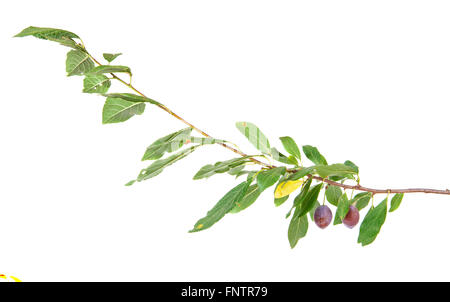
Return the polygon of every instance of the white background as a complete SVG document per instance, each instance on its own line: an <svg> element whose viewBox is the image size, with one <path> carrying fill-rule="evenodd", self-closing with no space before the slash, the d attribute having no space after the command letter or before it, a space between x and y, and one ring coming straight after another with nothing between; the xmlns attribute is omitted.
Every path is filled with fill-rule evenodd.
<svg viewBox="0 0 450 302"><path fill-rule="evenodd" d="M102 97L81 93L82 77L65 77L65 55L68 49L53 43L32 38L12 39L13 35L29 25L67 29L80 35L91 52L100 59L102 52L123 52L117 63L132 67L135 86L214 136L238 143L245 152L253 153L253 149L234 127L235 121L246 120L257 124L279 149L278 136L291 135L300 144L316 145L331 163L349 159L360 165L362 185L380 188L428 187L444 189L450 187L449 175L450 3L445 1L157 1L17 1L3 2L0 14L1 95L0 144L0 272L29 281L350 281L396 281L449 280L450 196L415 194L406 196L400 208L389 216L376 241L364 248L357 244L358 229L349 230L341 225L321 230L311 224L307 236L291 251L287 238L288 220L283 219L292 201L276 209L269 189L252 207L238 215L228 215L209 230L193 234L186 233L237 182L227 175L218 175L207 180L193 181L192 176L203 165L235 156L219 146L208 146L166 170L158 177L130 187L122 186L148 164L139 161L146 147L157 138L185 126L156 107L148 107L145 113L122 124L101 125ZM116 86L116 90L126 92L126 87Z"/></svg>

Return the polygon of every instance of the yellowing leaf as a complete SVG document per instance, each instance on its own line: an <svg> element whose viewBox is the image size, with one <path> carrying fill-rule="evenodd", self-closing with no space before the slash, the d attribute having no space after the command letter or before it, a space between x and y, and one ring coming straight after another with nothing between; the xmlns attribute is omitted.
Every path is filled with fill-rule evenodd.
<svg viewBox="0 0 450 302"><path fill-rule="evenodd" d="M23 282L21 280L13 276L10 276L10 278L16 282Z"/></svg>
<svg viewBox="0 0 450 302"><path fill-rule="evenodd" d="M4 282L22 282L21 280L13 276L7 276L3 274L0 274L0 278L7 280L5 281L1 281Z"/></svg>
<svg viewBox="0 0 450 302"><path fill-rule="evenodd" d="M302 185L303 181L304 180L295 180L293 181L284 181L279 184L276 189L274 195L275 198L278 199L286 196L289 195L296 190Z"/></svg>

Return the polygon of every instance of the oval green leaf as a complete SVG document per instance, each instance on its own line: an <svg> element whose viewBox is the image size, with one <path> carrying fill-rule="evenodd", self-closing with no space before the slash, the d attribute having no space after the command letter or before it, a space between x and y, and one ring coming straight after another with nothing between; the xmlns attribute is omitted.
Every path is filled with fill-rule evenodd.
<svg viewBox="0 0 450 302"><path fill-rule="evenodd" d="M286 195L286 196L279 198L274 198L274 203L276 207L280 206L286 201L289 199L289 195Z"/></svg>
<svg viewBox="0 0 450 302"><path fill-rule="evenodd" d="M210 177L211 176L218 173L223 173L227 172L231 169L241 165L245 165L249 160L251 156L247 156L245 157L241 157L235 158L225 161L220 162L220 161L215 163L214 165L210 164L204 166L194 175L193 179L196 180Z"/></svg>
<svg viewBox="0 0 450 302"><path fill-rule="evenodd" d="M337 206L340 198L342 194L342 189L336 186L328 185L325 192L326 197L329 203L335 206Z"/></svg>
<svg viewBox="0 0 450 302"><path fill-rule="evenodd" d="M357 172L353 167L348 166L344 164L341 164L337 163L339 164L325 165L317 165L314 167L316 171L319 176L325 178L331 176L345 176L343 177L351 176L358 173Z"/></svg>
<svg viewBox="0 0 450 302"><path fill-rule="evenodd" d="M345 193L340 196L336 212L335 219L333 224L335 225L340 224L347 214L349 210L350 202L347 196Z"/></svg>
<svg viewBox="0 0 450 302"><path fill-rule="evenodd" d="M280 176L284 174L287 168L283 167L278 167L260 172L257 176L257 183L260 190L262 192L269 187L273 185L279 180Z"/></svg>
<svg viewBox="0 0 450 302"><path fill-rule="evenodd" d="M249 122L237 122L236 125L237 129L246 137L255 148L266 154L271 154L271 150L269 141L266 137L259 129L257 126Z"/></svg>
<svg viewBox="0 0 450 302"><path fill-rule="evenodd" d="M353 199L351 200L351 204L355 204L355 207L360 211L366 207L369 203L372 196L372 193L370 192L363 192L355 195Z"/></svg>
<svg viewBox="0 0 450 302"><path fill-rule="evenodd" d="M295 197L293 206L296 207L300 206L300 205L304 200L308 194L312 182L312 178L311 178L306 181L307 182L303 185L302 189L299 194Z"/></svg>
<svg viewBox="0 0 450 302"><path fill-rule="evenodd" d="M314 168L312 167L305 167L307 168L303 168L296 172L288 176L287 180L297 180L302 178L313 172Z"/></svg>
<svg viewBox="0 0 450 302"><path fill-rule="evenodd" d="M152 99L142 96L134 94L128 93L111 93L109 94L104 94L105 97L120 98L130 102L147 102L156 105L161 105L160 103Z"/></svg>
<svg viewBox="0 0 450 302"><path fill-rule="evenodd" d="M374 208L371 208L365 217L361 224L359 233L358 242L365 246L373 242L376 238L379 233L381 228L385 221L387 213L387 198Z"/></svg>
<svg viewBox="0 0 450 302"><path fill-rule="evenodd" d="M327 162L323 155L319 152L317 148L309 145L305 145L302 149L306 157L315 164L318 165L327 165Z"/></svg>
<svg viewBox="0 0 450 302"><path fill-rule="evenodd" d="M197 221L192 230L188 232L197 232L209 228L222 218L234 208L236 204L241 202L245 195L250 184L246 181L241 183L235 187L223 196L215 206L209 211L208 211L206 216Z"/></svg>
<svg viewBox="0 0 450 302"><path fill-rule="evenodd" d="M309 212L313 207L319 195L321 189L323 185L323 183L321 183L311 188L303 199L298 206L299 207L298 216L302 216ZM295 218L295 214L294 212L294 216Z"/></svg>
<svg viewBox="0 0 450 302"><path fill-rule="evenodd" d="M396 210L400 205L404 196L404 193L398 193L400 194L395 194L391 201L391 205L389 211L390 212L392 212Z"/></svg>
<svg viewBox="0 0 450 302"><path fill-rule="evenodd" d="M175 151L179 149L184 145L183 140L189 137L192 131L192 128L188 127L172 133L157 140L152 143L146 150L142 158L142 161L149 160L155 160L160 158L167 152L171 152Z"/></svg>
<svg viewBox="0 0 450 302"><path fill-rule="evenodd" d="M271 155L273 159L279 162L292 165L298 166L298 162L295 157L291 156L288 157L280 152L274 147L272 147L271 150Z"/></svg>
<svg viewBox="0 0 450 302"><path fill-rule="evenodd" d="M193 152L199 146L195 146L185 149L169 157L155 161L147 168L141 170L136 180L140 182L141 181L146 180L153 177L158 175L167 167L184 158Z"/></svg>
<svg viewBox="0 0 450 302"><path fill-rule="evenodd" d="M72 50L67 53L66 64L66 68L67 76L82 75L92 70L96 64L92 61L87 53L80 50Z"/></svg>
<svg viewBox="0 0 450 302"><path fill-rule="evenodd" d="M357 175L359 172L359 167L351 161L347 160L344 163L344 165L346 165L353 168L356 172Z"/></svg>
<svg viewBox="0 0 450 302"><path fill-rule="evenodd" d="M123 54L121 53L114 53L116 54L108 53L103 53L103 55L104 59L110 63L118 57L119 56Z"/></svg>
<svg viewBox="0 0 450 302"><path fill-rule="evenodd" d="M75 38L79 39L78 35L75 34L69 31L59 29L51 28L46 28L30 26L14 36L14 37L18 37L33 36L37 38L57 42L61 44L61 45L84 51L84 48L76 43L73 39Z"/></svg>
<svg viewBox="0 0 450 302"><path fill-rule="evenodd" d="M114 73L126 73L130 75L132 74L130 68L126 66L116 65L100 65L102 66L97 66L91 70L90 69L90 74L95 74Z"/></svg>
<svg viewBox="0 0 450 302"><path fill-rule="evenodd" d="M246 193L240 202L236 202L235 206L233 208L230 212L231 213L238 213L247 208L255 202L260 195L261 193L258 187L258 185L254 184L249 187Z"/></svg>
<svg viewBox="0 0 450 302"><path fill-rule="evenodd" d="M283 146L287 152L295 157L300 160L301 158L301 154L298 146L294 140L290 137L288 136L284 136L286 137L280 137L281 143L282 141Z"/></svg>
<svg viewBox="0 0 450 302"><path fill-rule="evenodd" d="M145 103L130 102L120 98L116 98L108 97L104 105L103 110L103 118L102 120L103 124L117 123L126 121L135 115L140 115L144 112L145 108Z"/></svg>
<svg viewBox="0 0 450 302"><path fill-rule="evenodd" d="M42 39L48 39L50 38L55 39L59 39L64 37L69 38L78 38L79 40L79 36L69 31L60 29L51 28L37 27L31 26L26 28L19 33L14 36L15 37L20 37L31 36L29 35Z"/></svg>
<svg viewBox="0 0 450 302"><path fill-rule="evenodd" d="M288 238L290 245L291 248L294 248L297 244L299 240L300 239L306 236L308 228L308 221L307 216L299 216L294 214L290 222L288 230Z"/></svg>
<svg viewBox="0 0 450 302"><path fill-rule="evenodd" d="M111 82L109 78L104 75L86 75L86 76L83 81L83 92L88 93L98 93L102 94L107 92L111 85Z"/></svg>

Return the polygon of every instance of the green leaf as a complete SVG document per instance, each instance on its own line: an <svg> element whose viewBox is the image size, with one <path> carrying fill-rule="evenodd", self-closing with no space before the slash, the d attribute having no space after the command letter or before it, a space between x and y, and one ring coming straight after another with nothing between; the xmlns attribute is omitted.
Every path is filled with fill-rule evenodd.
<svg viewBox="0 0 450 302"><path fill-rule="evenodd" d="M244 170L237 172L235 176L236 179L240 177L241 176L248 174L249 179L250 178L253 177L253 173L255 173L254 171ZM236 168L233 168L228 171L230 172ZM241 166L244 167L245 169L245 166Z"/></svg>
<svg viewBox="0 0 450 302"><path fill-rule="evenodd" d="M235 205L241 202L247 191L249 187L249 183L246 181L241 183L235 187L223 196L215 206L209 211L205 217L200 219L189 232L195 232L203 230L209 228L222 218L235 207Z"/></svg>
<svg viewBox="0 0 450 302"><path fill-rule="evenodd" d="M350 179L354 179L356 178L352 175L354 174L358 174L359 172L359 168L352 162L348 160L344 162L344 166L345 165L353 169L355 173L344 175L346 174L338 175L333 175L327 178L334 181L338 181L342 180L346 178Z"/></svg>
<svg viewBox="0 0 450 302"><path fill-rule="evenodd" d="M141 170L137 178L137 181L143 181L158 175L167 167L191 154L198 146L194 146L187 149L185 149L169 157L155 161L147 168Z"/></svg>
<svg viewBox="0 0 450 302"><path fill-rule="evenodd" d="M242 166L238 166L234 168L231 168L227 173L231 175L237 176L244 175L240 173L244 172L248 172L244 174L246 174L250 171L242 171L245 167L245 165L240 165Z"/></svg>
<svg viewBox="0 0 450 302"><path fill-rule="evenodd" d="M303 151L306 157L315 164L318 165L327 165L327 162L323 155L321 154L320 153L317 148L309 145L305 145L304 147L303 145Z"/></svg>
<svg viewBox="0 0 450 302"><path fill-rule="evenodd" d="M350 202L347 196L347 194L342 194L339 200L336 212L336 217L337 217L342 221L345 217L347 214L349 210Z"/></svg>
<svg viewBox="0 0 450 302"><path fill-rule="evenodd" d="M274 147L272 148L271 149L271 154L272 158L282 163L298 166L298 163L295 157L289 156L291 157L288 157L280 152Z"/></svg>
<svg viewBox="0 0 450 302"><path fill-rule="evenodd" d="M59 39L47 39L56 42L57 42L61 45L85 52L85 49L74 41L74 40L67 38L63 38Z"/></svg>
<svg viewBox="0 0 450 302"><path fill-rule="evenodd" d="M274 198L274 203L276 207L280 206L281 205L287 200L289 199L289 195L286 195L286 196L279 198Z"/></svg>
<svg viewBox="0 0 450 302"><path fill-rule="evenodd" d="M111 85L111 82L109 78L103 75L86 75L86 76L83 81L83 92L88 93L100 93L102 94L107 92Z"/></svg>
<svg viewBox="0 0 450 302"><path fill-rule="evenodd" d="M190 136L188 132L181 132L171 139L167 141L157 141L147 148L142 160L153 160L158 159L162 157L164 153L176 151L185 145L193 143L194 144L198 144L202 146L208 144L223 143L226 141L210 138L203 138ZM238 168L244 168L244 166ZM167 137L161 138L163 139Z"/></svg>
<svg viewBox="0 0 450 302"><path fill-rule="evenodd" d="M152 99L138 95L133 94L129 93L112 93L108 94L104 94L105 97L120 98L127 101L132 102L147 102L156 105L161 105L160 103Z"/></svg>
<svg viewBox="0 0 450 302"><path fill-rule="evenodd" d="M207 178L215 174L219 173L223 173L227 172L231 169L241 165L245 165L250 160L248 159L252 156L248 156L244 157L241 157L235 158L225 161L220 161L215 163L214 165L210 164L204 166L194 175L193 179L195 180L205 178Z"/></svg>
<svg viewBox="0 0 450 302"><path fill-rule="evenodd" d="M81 75L88 72L93 69L95 65L94 63L90 58L88 54L82 51L78 50L72 50L67 53L66 64L66 68L67 76L80 75Z"/></svg>
<svg viewBox="0 0 450 302"><path fill-rule="evenodd" d="M279 180L280 176L284 174L287 168L283 167L278 167L260 172L257 176L257 183L260 190L262 192L269 187L273 185Z"/></svg>
<svg viewBox="0 0 450 302"><path fill-rule="evenodd" d="M206 137L197 137L191 136L186 132L182 132L176 135L172 138L167 141L155 141L152 145L148 147L142 159L143 160L152 160L160 158L163 154L167 152L171 152L175 151L179 149L183 146L189 144L195 144L204 145L220 143L224 143L227 141ZM160 140L167 138L165 137ZM242 165L241 169L244 168Z"/></svg>
<svg viewBox="0 0 450 302"><path fill-rule="evenodd" d="M292 138L288 136L284 136L286 137L280 137L281 143L282 141L283 146L287 152L295 157L300 160L301 158L301 154L298 146Z"/></svg>
<svg viewBox="0 0 450 302"><path fill-rule="evenodd" d="M294 248L297 244L299 240L300 239L306 236L308 228L308 221L307 216L299 216L294 214L290 222L288 230L288 238L290 245L291 248Z"/></svg>
<svg viewBox="0 0 450 302"><path fill-rule="evenodd" d="M303 186L301 192L295 197L293 206L295 207L299 207L307 196L312 182L312 178L309 178Z"/></svg>
<svg viewBox="0 0 450 302"><path fill-rule="evenodd" d="M351 204L355 204L355 207L360 211L367 206L370 201L372 194L371 192L363 192L355 195L353 199L351 200Z"/></svg>
<svg viewBox="0 0 450 302"><path fill-rule="evenodd" d="M333 223L333 225L338 225L342 223L342 222L341 218L337 215L335 215Z"/></svg>
<svg viewBox="0 0 450 302"><path fill-rule="evenodd" d="M404 196L404 193L397 193L399 194L395 194L393 198L391 200L391 205L389 211L390 212L392 212L396 210L400 205Z"/></svg>
<svg viewBox="0 0 450 302"><path fill-rule="evenodd" d="M321 183L311 188L306 195L299 205L299 216L302 216L309 212L312 208L317 200L319 194L322 187L323 183Z"/></svg>
<svg viewBox="0 0 450 302"><path fill-rule="evenodd" d="M95 74L114 73L127 73L131 76L132 73L131 72L130 68L126 66L116 65L100 65L102 66L97 66L91 70L90 69L90 74Z"/></svg>
<svg viewBox="0 0 450 302"><path fill-rule="evenodd" d="M313 167L306 167L308 168L303 168L296 172L290 175L287 179L288 180L297 180L302 178L306 176L307 175L312 173L314 169Z"/></svg>
<svg viewBox="0 0 450 302"><path fill-rule="evenodd" d="M240 202L237 202L230 212L231 213L237 213L247 208L255 202L260 195L261 193L257 185L255 184L249 187L245 195Z"/></svg>
<svg viewBox="0 0 450 302"><path fill-rule="evenodd" d="M254 176L255 176L257 172L255 171L248 171L247 181L251 182L249 183L253 182L254 178Z"/></svg>
<svg viewBox="0 0 450 302"><path fill-rule="evenodd" d="M184 144L184 140L189 137L193 129L189 127L172 133L161 138L153 142L146 150L142 158L142 161L147 160L155 160L160 158L167 152L172 152L177 150L181 148Z"/></svg>
<svg viewBox="0 0 450 302"><path fill-rule="evenodd" d="M130 186L133 185L136 181L137 180L132 180L128 182L124 185L126 186Z"/></svg>
<svg viewBox="0 0 450 302"><path fill-rule="evenodd" d="M289 161L296 166L297 166L299 165L297 160L296 157L295 157L291 155L288 157L288 159Z"/></svg>
<svg viewBox="0 0 450 302"><path fill-rule="evenodd" d="M355 169L352 167L342 164L337 163L339 164L325 165L317 165L314 167L316 171L319 176L325 178L331 176L347 176L352 175L357 173Z"/></svg>
<svg viewBox="0 0 450 302"><path fill-rule="evenodd" d="M381 228L385 221L387 213L387 198L374 208L371 208L365 217L361 224L359 233L358 242L365 246L373 242L376 238Z"/></svg>
<svg viewBox="0 0 450 302"><path fill-rule="evenodd" d="M59 39L64 37L69 38L78 38L79 40L79 36L69 31L59 29L38 27L31 26L27 28L26 28L19 33L14 36L15 37L23 37L32 35L33 36L42 39L47 39L51 38L55 39Z"/></svg>
<svg viewBox="0 0 450 302"><path fill-rule="evenodd" d="M123 122L129 119L135 115L140 115L144 112L145 108L145 103L130 102L120 98L116 98L108 97L104 105L103 110L103 124L116 123Z"/></svg>
<svg viewBox="0 0 450 302"><path fill-rule="evenodd" d="M311 220L314 221L314 215L315 211L320 205L320 204L317 200L314 205L310 211L309 212Z"/></svg>
<svg viewBox="0 0 450 302"><path fill-rule="evenodd" d="M342 194L342 190L338 187L336 186L328 185L325 192L326 197L329 203L335 206L337 206L340 198Z"/></svg>
<svg viewBox="0 0 450 302"><path fill-rule="evenodd" d="M217 139L209 137L198 137L190 136L189 138L188 136L186 143L191 143L203 145L218 144L223 144L228 142L225 140Z"/></svg>
<svg viewBox="0 0 450 302"><path fill-rule="evenodd" d="M293 206L292 206L289 211L285 216L286 219L290 217L291 213L294 208Z"/></svg>
<svg viewBox="0 0 450 302"><path fill-rule="evenodd" d="M333 225L337 225L342 224L342 221L338 215L335 215L333 223Z"/></svg>
<svg viewBox="0 0 450 302"><path fill-rule="evenodd" d="M266 154L271 154L270 145L269 141L268 140L265 135L261 132L257 126L249 122L238 122L237 121L236 126L241 133L246 136L247 139L252 143L255 148Z"/></svg>
<svg viewBox="0 0 450 302"><path fill-rule="evenodd" d="M117 53L113 54L109 53L103 53L103 55L104 59L110 63L114 60L119 56L123 54L121 53Z"/></svg>
<svg viewBox="0 0 450 302"><path fill-rule="evenodd" d="M346 160L344 163L344 165L346 165L353 168L354 170L355 172L356 170L356 174L359 174L359 167L352 162L353 161Z"/></svg>
<svg viewBox="0 0 450 302"><path fill-rule="evenodd" d="M18 37L33 36L37 38L52 41L57 42L64 46L70 47L76 49L83 50L83 48L76 43L73 39L75 38L80 39L77 35L71 32L64 30L59 29L49 28L36 27L30 26L18 34L13 37Z"/></svg>

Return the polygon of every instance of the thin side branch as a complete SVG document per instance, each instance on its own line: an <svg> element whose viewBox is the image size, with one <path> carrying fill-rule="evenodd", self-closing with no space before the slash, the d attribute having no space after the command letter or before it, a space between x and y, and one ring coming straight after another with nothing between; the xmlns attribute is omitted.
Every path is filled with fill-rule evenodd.
<svg viewBox="0 0 450 302"><path fill-rule="evenodd" d="M308 175L308 177L328 184L329 185L340 187L346 189L361 191L370 192L374 194L401 193L424 193L435 194L450 195L450 190L448 189L443 190L433 189L420 188L398 189L375 189L362 186L358 184L356 185L349 185L329 180L318 176ZM196 131L205 137L212 138L212 137L202 130L196 127L175 113L166 106L162 104L157 104L158 107L168 113ZM143 93L138 90L130 83L128 83L113 73L110 75L115 79L119 81L131 89L141 96L146 97ZM225 143L218 143L222 146L243 157L247 157L248 155L232 147ZM252 157L248 158L253 162L267 168L274 168L277 166L270 165L266 163L260 161ZM88 54L94 62L100 66L103 65L98 61L92 56L88 53ZM293 173L299 170L291 170Z"/></svg>
<svg viewBox="0 0 450 302"><path fill-rule="evenodd" d="M316 176L308 175L309 177L313 177L313 179L326 183L333 186L337 186L346 189L350 189L354 190L370 192L374 194L401 193L426 193L437 194L450 195L450 189L443 190L431 189L421 188L399 189L375 189L362 186L358 184L356 185L348 185L333 181Z"/></svg>
<svg viewBox="0 0 450 302"><path fill-rule="evenodd" d="M156 104L158 107L171 115L181 121L188 126L195 130L202 135L208 138L213 138L205 132L198 128L181 117L175 113L166 106L162 104ZM125 81L113 73L110 73L113 78L116 79L134 91L141 96L146 97L143 93L138 90L130 83L125 82ZM217 143L226 148L243 157L247 157L248 155L224 143ZM268 167L272 167L271 166L254 158L250 157L249 160L250 160L257 164ZM88 53L92 60L100 66L103 65L98 61L91 55Z"/></svg>

